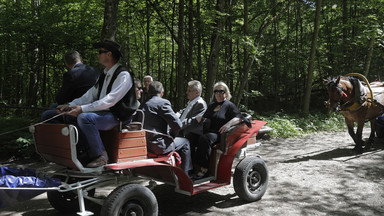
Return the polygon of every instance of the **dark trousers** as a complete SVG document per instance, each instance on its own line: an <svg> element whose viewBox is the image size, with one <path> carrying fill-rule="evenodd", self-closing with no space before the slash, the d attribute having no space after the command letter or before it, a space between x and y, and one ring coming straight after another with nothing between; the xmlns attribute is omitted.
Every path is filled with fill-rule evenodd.
<svg viewBox="0 0 384 216"><path fill-rule="evenodd" d="M197 146L198 145L200 136L203 136L198 134L193 133L189 133L184 137L188 139L190 144L191 158L194 159L195 159L195 155Z"/></svg>
<svg viewBox="0 0 384 216"><path fill-rule="evenodd" d="M215 143L219 142L220 136L220 134L216 133L206 133L201 136L200 135L199 141L197 144L197 146L195 154L195 158L194 162L198 165L205 168L209 168L209 161L212 149Z"/></svg>

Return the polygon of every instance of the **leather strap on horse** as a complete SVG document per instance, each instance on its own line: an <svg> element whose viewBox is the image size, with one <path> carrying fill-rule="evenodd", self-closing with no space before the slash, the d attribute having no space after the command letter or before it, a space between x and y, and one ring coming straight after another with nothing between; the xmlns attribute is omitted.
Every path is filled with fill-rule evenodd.
<svg viewBox="0 0 384 216"><path fill-rule="evenodd" d="M346 76L356 76L363 79L365 83L366 83L369 90L371 94L371 98L367 98L367 101L372 103L374 99L374 95L370 85L369 82L364 75L357 73L348 73L350 74L346 74Z"/></svg>
<svg viewBox="0 0 384 216"><path fill-rule="evenodd" d="M366 102L369 102L373 104L373 103L377 105L377 104L382 107L384 108L384 105L378 102L374 99L374 94L371 87L369 82L365 76L359 73L349 73L344 76L356 76L364 80L365 84L366 83L371 95L371 98L367 98ZM355 111L356 111L361 108L360 107L364 105L364 102L361 106L356 109L355 109L351 111L352 110L348 110L352 112ZM356 108L356 106L351 106L351 108ZM356 101L355 103L357 103Z"/></svg>
<svg viewBox="0 0 384 216"><path fill-rule="evenodd" d="M371 95L372 98L368 98L364 99L360 97L363 96L359 93L360 91L364 90L359 86L357 85L361 85L359 80L355 79L351 80L350 81L354 87L358 92L355 92L356 97L358 97L359 98L355 98L352 103L350 102L344 103L346 104L341 105L341 110L344 111L355 112L359 110L360 110L360 108L364 106L366 102L368 102L372 103L373 101L373 93L368 81L364 76L358 73L350 73L345 75L346 76L357 76L363 79L367 84L370 91Z"/></svg>

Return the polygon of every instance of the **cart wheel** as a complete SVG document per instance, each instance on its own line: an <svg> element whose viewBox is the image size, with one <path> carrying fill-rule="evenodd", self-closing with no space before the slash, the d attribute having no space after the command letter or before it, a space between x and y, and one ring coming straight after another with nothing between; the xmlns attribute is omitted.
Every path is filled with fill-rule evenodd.
<svg viewBox="0 0 384 216"><path fill-rule="evenodd" d="M235 172L233 178L234 189L237 195L242 199L248 201L255 201L259 200L263 196L266 191L268 184L269 179L268 175L268 171L267 167L265 163L262 159L255 157L245 157L236 167Z"/></svg>
<svg viewBox="0 0 384 216"><path fill-rule="evenodd" d="M101 212L101 216L108 216L112 215L116 216L120 216L137 215L137 216L158 215L158 204L156 198L150 189L146 187L136 184L127 184L119 187L112 191L105 201L102 207Z"/></svg>
<svg viewBox="0 0 384 216"><path fill-rule="evenodd" d="M63 192L53 191L49 191L47 192L47 196L48 200L53 208L54 208L58 211L64 213L75 213L80 211L77 190L72 190L74 191ZM93 190L88 191L88 195L93 197L95 193L95 189L91 189ZM54 176L54 178L57 178L63 180L66 178L62 176ZM76 179L69 179L71 180L67 183L72 183L76 182ZM84 201L86 205L92 202L86 199Z"/></svg>

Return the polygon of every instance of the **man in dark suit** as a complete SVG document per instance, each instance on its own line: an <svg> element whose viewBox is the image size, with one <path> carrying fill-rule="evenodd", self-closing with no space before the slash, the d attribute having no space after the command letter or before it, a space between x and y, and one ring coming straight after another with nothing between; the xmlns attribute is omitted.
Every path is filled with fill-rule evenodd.
<svg viewBox="0 0 384 216"><path fill-rule="evenodd" d="M196 120L197 117L202 117L205 112L207 108L207 104L206 103L201 96L202 90L202 86L200 82L196 80L192 81L188 82L187 92L186 92L188 100L188 104L186 108L178 112L181 116L180 115L180 119L182 123L182 127L180 131L178 136L185 137L190 141L192 158L193 158L195 147L197 143L199 138L203 133L203 123Z"/></svg>
<svg viewBox="0 0 384 216"><path fill-rule="evenodd" d="M189 142L187 138L177 137L173 139L168 135L168 126L171 128L172 132L176 134L180 130L182 125L179 119L173 110L169 101L162 98L164 92L163 85L157 81L153 81L149 86L150 99L143 105L142 109L144 113L144 124L143 128L149 130L153 131L153 133L147 132L146 135L147 145L148 151L158 155L167 154L175 150L180 154L182 160L181 167L188 175L191 170L192 172L192 165Z"/></svg>
<svg viewBox="0 0 384 216"><path fill-rule="evenodd" d="M64 104L70 102L75 99L81 96L96 83L100 73L94 68L86 65L83 63L80 54L76 51L72 50L67 52L64 57L65 64L68 69L68 71L63 74L63 79L61 88L56 96L56 100L57 104Z"/></svg>

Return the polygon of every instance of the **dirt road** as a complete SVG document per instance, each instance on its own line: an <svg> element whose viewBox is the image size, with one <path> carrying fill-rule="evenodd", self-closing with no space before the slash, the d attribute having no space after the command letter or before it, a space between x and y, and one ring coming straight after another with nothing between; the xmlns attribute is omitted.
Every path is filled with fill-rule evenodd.
<svg viewBox="0 0 384 216"><path fill-rule="evenodd" d="M159 185L153 190L159 203L159 215L188 215L192 216L199 215L209 216L226 215L350 215L384 215L384 144L377 142L370 151L360 155L355 155L351 150L353 146L351 139L346 132L336 132L334 133L320 133L300 138L262 140L262 145L255 150L249 151L248 155L259 154L267 163L270 176L269 185L266 193L260 201L252 203L244 202L237 197L232 186L220 188L191 197L173 192L171 187L164 185ZM57 216L61 215L49 205L45 193L35 198L4 209L0 209L0 215L5 216L12 215L35 216ZM369 132L369 128L364 134L366 138Z"/></svg>

